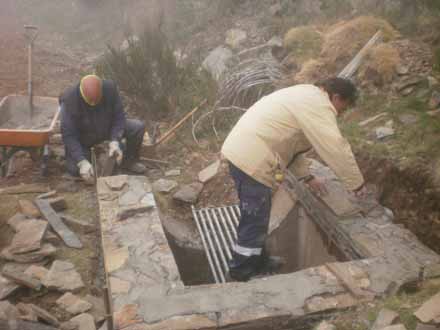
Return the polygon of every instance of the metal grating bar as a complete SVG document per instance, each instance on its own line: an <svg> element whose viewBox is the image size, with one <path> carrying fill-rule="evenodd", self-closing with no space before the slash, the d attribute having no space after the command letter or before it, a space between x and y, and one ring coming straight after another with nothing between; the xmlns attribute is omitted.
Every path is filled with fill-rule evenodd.
<svg viewBox="0 0 440 330"><path fill-rule="evenodd" d="M202 240L203 245L214 279L216 283L226 283L225 277L228 270L228 262L232 257L233 248L237 238L237 228L239 220L239 209L237 205L229 206L215 208L207 208L196 210L193 206L192 210L195 221Z"/></svg>

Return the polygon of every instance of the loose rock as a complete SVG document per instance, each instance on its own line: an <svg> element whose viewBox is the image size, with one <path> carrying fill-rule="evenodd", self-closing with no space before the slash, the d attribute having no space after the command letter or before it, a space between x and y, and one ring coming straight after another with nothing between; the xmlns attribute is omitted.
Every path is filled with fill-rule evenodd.
<svg viewBox="0 0 440 330"><path fill-rule="evenodd" d="M107 185L111 190L118 191L122 190L125 186L127 184L127 180L128 176L126 175L118 175L120 176L115 176L109 177L105 179Z"/></svg>
<svg viewBox="0 0 440 330"><path fill-rule="evenodd" d="M20 315L21 316L19 316L21 320L25 320L33 322L37 322L38 321L38 317L36 313L35 313L30 305L22 303L20 303L16 305L18 311Z"/></svg>
<svg viewBox="0 0 440 330"><path fill-rule="evenodd" d="M96 323L98 323L104 320L105 318L105 307L103 299L90 295L85 295L84 300L92 304L92 308L89 312L94 318Z"/></svg>
<svg viewBox="0 0 440 330"><path fill-rule="evenodd" d="M3 249L0 255L0 257L10 261L14 261L20 263L36 263L42 261L47 257L51 256L55 254L57 250L54 246L48 243L46 243L41 246L42 247L38 250L23 254L14 254L10 252L8 248Z"/></svg>
<svg viewBox="0 0 440 330"><path fill-rule="evenodd" d="M78 325L78 330L96 330L96 328L93 317L92 315L85 313L83 313L71 319L70 321Z"/></svg>
<svg viewBox="0 0 440 330"><path fill-rule="evenodd" d="M376 136L378 140L382 140L383 139L394 135L395 133L394 129L387 127L380 127L376 128Z"/></svg>
<svg viewBox="0 0 440 330"><path fill-rule="evenodd" d="M46 221L36 220L29 220L22 223L18 228L18 232L14 236L10 245L9 250L11 253L18 254L26 253L40 249L42 240L47 229L48 224Z"/></svg>
<svg viewBox="0 0 440 330"><path fill-rule="evenodd" d="M220 168L221 163L220 160L218 160L210 165L200 172L199 171L198 177L200 182L205 183L212 179L212 178L216 176Z"/></svg>
<svg viewBox="0 0 440 330"><path fill-rule="evenodd" d="M170 170L166 172L165 171L165 176L167 177L180 176L181 174L181 170L179 169L172 169L174 170Z"/></svg>
<svg viewBox="0 0 440 330"><path fill-rule="evenodd" d="M196 203L200 194L203 189L203 184L198 182L183 186L180 190L176 192L173 196L174 199L180 201L187 203L193 204Z"/></svg>
<svg viewBox="0 0 440 330"><path fill-rule="evenodd" d="M43 320L48 323L57 327L59 324L59 322L57 318L45 310L33 304L30 304L28 305L37 316L38 318Z"/></svg>
<svg viewBox="0 0 440 330"><path fill-rule="evenodd" d="M35 278L39 280L41 280L47 275L48 271L49 270L44 267L35 265L31 265L26 269L24 273Z"/></svg>
<svg viewBox="0 0 440 330"><path fill-rule="evenodd" d="M7 221L8 225L12 227L12 229L16 232L18 232L18 227L23 223L29 219L23 214L21 213L17 213Z"/></svg>
<svg viewBox="0 0 440 330"><path fill-rule="evenodd" d="M336 327L332 324L331 324L326 321L321 322L318 326L317 326L315 330L336 330Z"/></svg>
<svg viewBox="0 0 440 330"><path fill-rule="evenodd" d="M37 218L41 217L41 214L39 210L34 204L32 201L26 200L20 200L18 201L21 211L21 213L32 218Z"/></svg>
<svg viewBox="0 0 440 330"><path fill-rule="evenodd" d="M89 311L92 307L91 303L81 299L78 297L69 292L67 293L66 293L55 302L59 305L59 306L67 311L72 314L75 315Z"/></svg>
<svg viewBox="0 0 440 330"><path fill-rule="evenodd" d="M153 183L153 187L155 191L163 193L168 193L178 186L178 184L176 181L163 179L159 179Z"/></svg>
<svg viewBox="0 0 440 330"><path fill-rule="evenodd" d="M0 300L1 300L5 299L16 291L20 286L6 278L0 275Z"/></svg>
<svg viewBox="0 0 440 330"><path fill-rule="evenodd" d="M371 329L372 330L379 330L392 324L399 318L399 315L395 312L385 308L383 308L379 313Z"/></svg>
<svg viewBox="0 0 440 330"><path fill-rule="evenodd" d="M83 288L84 284L79 273L75 269L73 263L56 260L52 265L47 275L42 280L43 285L50 289L54 289L58 290L62 292L70 291L74 291Z"/></svg>
<svg viewBox="0 0 440 330"><path fill-rule="evenodd" d="M438 293L431 298L422 305L414 314L419 320L425 323L431 322L434 319L440 316L440 308L437 306L440 306L440 293Z"/></svg>
<svg viewBox="0 0 440 330"><path fill-rule="evenodd" d="M0 320L7 320L18 319L19 315L19 313L16 307L7 301L0 301Z"/></svg>

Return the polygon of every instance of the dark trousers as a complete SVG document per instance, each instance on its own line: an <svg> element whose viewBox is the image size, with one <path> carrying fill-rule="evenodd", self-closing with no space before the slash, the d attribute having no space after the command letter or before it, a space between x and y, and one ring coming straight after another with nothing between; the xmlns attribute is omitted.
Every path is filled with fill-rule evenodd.
<svg viewBox="0 0 440 330"><path fill-rule="evenodd" d="M257 270L261 259L269 224L271 205L271 197L272 193L271 188L260 183L230 163L230 173L234 181L240 203L240 209L241 215L237 233L237 241L233 253L233 259L229 262L230 271L240 271L241 268L245 273Z"/></svg>
<svg viewBox="0 0 440 330"><path fill-rule="evenodd" d="M139 154L145 132L145 124L138 120L131 119L127 119L123 137L126 141L126 143L121 143L121 148L124 152L124 161L129 162L137 160L139 158ZM66 155L66 166L67 170L71 175L75 176L79 176L79 170L76 162L72 158L68 152L67 147L65 151ZM83 151L86 158L91 162L91 154L90 147L83 146Z"/></svg>

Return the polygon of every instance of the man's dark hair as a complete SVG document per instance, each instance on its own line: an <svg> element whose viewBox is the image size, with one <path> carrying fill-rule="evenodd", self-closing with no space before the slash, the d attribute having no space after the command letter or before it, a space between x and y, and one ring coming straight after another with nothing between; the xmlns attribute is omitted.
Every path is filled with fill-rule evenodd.
<svg viewBox="0 0 440 330"><path fill-rule="evenodd" d="M325 80L319 81L315 83L315 86L323 88L329 95L330 99L334 94L337 94L343 99L347 101L352 105L354 105L356 101L357 97L357 90L355 86L349 79L336 77L332 78L329 78Z"/></svg>

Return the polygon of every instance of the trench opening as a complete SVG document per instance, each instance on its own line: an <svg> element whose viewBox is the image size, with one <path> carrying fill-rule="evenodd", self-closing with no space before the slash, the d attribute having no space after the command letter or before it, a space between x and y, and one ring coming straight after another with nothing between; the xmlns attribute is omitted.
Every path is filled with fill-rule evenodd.
<svg viewBox="0 0 440 330"><path fill-rule="evenodd" d="M266 247L270 255L282 257L284 261L284 265L276 274L285 274L316 266L322 265L328 262L347 261L342 255L338 247L329 241L328 237L311 219L300 206L296 206L281 223L278 228L274 229L268 236L266 242ZM200 250L186 246L167 233L167 237L183 282L185 285L190 286L217 283L207 256L213 251ZM220 254L221 252L226 258L227 252L223 245L223 251L216 250L220 264L222 264ZM213 224L209 228L214 230L218 227ZM217 248L213 238L212 247ZM214 262L211 253L211 266ZM222 241L221 236L217 240ZM231 237L234 237L231 231Z"/></svg>
<svg viewBox="0 0 440 330"><path fill-rule="evenodd" d="M416 235L420 241L435 252L440 254L440 189L433 179L432 168L424 163L404 168L399 168L394 162L389 159L377 158L366 155L359 155L358 157L360 166L367 182L375 185L378 202L393 211L394 215L394 223L402 224L409 230Z"/></svg>

